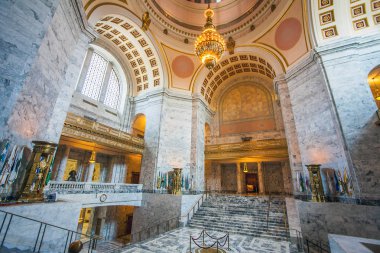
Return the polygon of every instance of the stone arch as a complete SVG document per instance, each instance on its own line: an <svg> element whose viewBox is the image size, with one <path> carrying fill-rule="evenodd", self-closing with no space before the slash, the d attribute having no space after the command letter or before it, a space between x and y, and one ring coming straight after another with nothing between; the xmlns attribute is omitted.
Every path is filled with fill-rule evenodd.
<svg viewBox="0 0 380 253"><path fill-rule="evenodd" d="M138 95L150 90L163 88L168 83L166 66L163 60L161 49L156 42L150 31L143 31L140 27L141 20L124 8L118 5L102 4L90 10L89 22L100 35L105 40L117 48L120 53L125 56L126 61L130 68L132 78L134 83L133 94Z"/></svg>
<svg viewBox="0 0 380 253"><path fill-rule="evenodd" d="M209 105L213 98L215 92L224 81L232 77L242 75L253 74L263 76L273 80L277 74L278 75L284 73L285 69L283 62L276 54L266 49L254 46L248 47L237 48L234 55L225 55L211 71L204 67L199 70L194 79L192 84L193 92L200 95Z"/></svg>

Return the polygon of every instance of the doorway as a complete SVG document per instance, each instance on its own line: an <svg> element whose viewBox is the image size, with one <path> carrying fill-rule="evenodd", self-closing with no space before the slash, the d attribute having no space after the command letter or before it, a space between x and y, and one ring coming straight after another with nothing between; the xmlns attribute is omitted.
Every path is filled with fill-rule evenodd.
<svg viewBox="0 0 380 253"><path fill-rule="evenodd" d="M246 173L245 176L246 188L246 192L249 193L257 193L259 192L258 185L259 187L258 180L258 174L256 173Z"/></svg>

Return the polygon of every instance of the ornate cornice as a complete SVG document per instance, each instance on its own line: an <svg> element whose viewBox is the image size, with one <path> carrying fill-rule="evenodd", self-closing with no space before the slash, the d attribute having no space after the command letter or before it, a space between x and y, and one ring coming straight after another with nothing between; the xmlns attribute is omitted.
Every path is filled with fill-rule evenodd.
<svg viewBox="0 0 380 253"><path fill-rule="evenodd" d="M269 159L273 158L282 159L288 159L288 155L287 144L286 139L269 139L265 140L257 140L246 142L225 144L213 145L206 145L205 150L205 159L230 159L235 158L254 157L262 159Z"/></svg>
<svg viewBox="0 0 380 253"><path fill-rule="evenodd" d="M123 131L115 129L105 125L79 116L68 112L62 132L62 136L70 137L76 139L80 140L93 142L97 144L107 146L129 152L133 153L142 154L144 150L144 139L137 137Z"/></svg>

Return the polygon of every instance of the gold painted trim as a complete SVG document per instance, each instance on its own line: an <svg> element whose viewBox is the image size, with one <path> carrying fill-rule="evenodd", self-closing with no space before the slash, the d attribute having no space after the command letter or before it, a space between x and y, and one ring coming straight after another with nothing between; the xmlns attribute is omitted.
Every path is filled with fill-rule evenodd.
<svg viewBox="0 0 380 253"><path fill-rule="evenodd" d="M209 160L234 159L248 157L267 159L276 158L281 159L288 159L289 156L286 141L286 139L272 139L268 140L256 140L248 142L238 143L225 144L213 145L205 145L205 159Z"/></svg>
<svg viewBox="0 0 380 253"><path fill-rule="evenodd" d="M302 3L302 7L303 11L302 15L303 19L303 24L305 28L306 31L305 34L306 39L305 37L307 47L307 51L309 52L311 48L312 43L311 38L311 32L309 28L308 15L305 15L306 12L306 14L308 13L307 4L307 0L303 0Z"/></svg>
<svg viewBox="0 0 380 253"><path fill-rule="evenodd" d="M334 1L332 0L330 0L330 4L323 7L322 5L321 7L321 1L323 0L318 0L318 10L324 9L330 7L334 5Z"/></svg>
<svg viewBox="0 0 380 253"><path fill-rule="evenodd" d="M369 24L367 18L365 17L366 18L359 19L352 22L354 27L355 32L356 31L364 29L369 27ZM364 27L358 28L356 26L357 22L358 23L362 21L364 21L365 25Z"/></svg>
<svg viewBox="0 0 380 253"><path fill-rule="evenodd" d="M349 9L351 9L351 18L353 18L366 14L366 10L365 3L360 4L355 6L353 6ZM362 13L356 15L353 13L354 9L360 8L361 7L363 11L364 12L360 12Z"/></svg>
<svg viewBox="0 0 380 253"><path fill-rule="evenodd" d="M380 10L380 7L376 9L374 7L374 3L379 2L380 2L380 1L376 0L372 0L371 3L371 10L374 11Z"/></svg>
<svg viewBox="0 0 380 253"><path fill-rule="evenodd" d="M68 113L63 127L61 135L70 138L76 139L82 141L95 143L106 146L110 147L117 150L122 150L133 153L142 154L144 150L144 139L134 136L128 133L105 125L79 116L72 113Z"/></svg>
<svg viewBox="0 0 380 253"><path fill-rule="evenodd" d="M380 23L380 14L376 14L378 15L373 15L374 23L375 25L379 25Z"/></svg>
<svg viewBox="0 0 380 253"><path fill-rule="evenodd" d="M319 16L320 26L322 26L335 22L335 19L334 10L330 10L319 14ZM331 13L331 17L332 17L331 21L330 21L323 23L322 17L326 14L329 14L327 13Z"/></svg>

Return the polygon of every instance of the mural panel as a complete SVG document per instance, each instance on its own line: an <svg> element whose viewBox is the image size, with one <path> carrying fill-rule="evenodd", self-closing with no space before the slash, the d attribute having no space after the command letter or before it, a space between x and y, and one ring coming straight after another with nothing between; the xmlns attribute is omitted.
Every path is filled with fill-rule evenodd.
<svg viewBox="0 0 380 253"><path fill-rule="evenodd" d="M273 114L272 100L269 93L264 88L257 85L247 85L238 86L232 89L225 94L222 100L220 108L220 131L221 135L245 133L259 131L274 130L276 126Z"/></svg>

